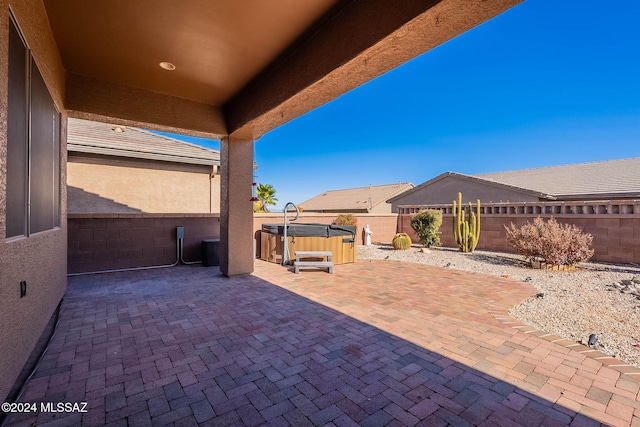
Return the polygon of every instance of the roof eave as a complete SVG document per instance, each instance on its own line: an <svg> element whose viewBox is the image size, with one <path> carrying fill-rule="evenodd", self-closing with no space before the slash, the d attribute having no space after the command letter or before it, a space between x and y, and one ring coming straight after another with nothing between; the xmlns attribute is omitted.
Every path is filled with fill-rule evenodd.
<svg viewBox="0 0 640 427"><path fill-rule="evenodd" d="M572 194L560 195L555 195L556 199L560 201L565 200L580 200L587 199L595 201L599 200L606 201L610 199L629 199L631 200L640 199L640 192L636 191L634 192L621 192L599 193Z"/></svg>
<svg viewBox="0 0 640 427"><path fill-rule="evenodd" d="M90 154L96 154L114 157L123 157L135 159L155 160L159 161L190 164L220 166L220 160L185 157L153 153L136 152L125 150L82 145L78 145L71 143L67 143L67 150L71 152Z"/></svg>

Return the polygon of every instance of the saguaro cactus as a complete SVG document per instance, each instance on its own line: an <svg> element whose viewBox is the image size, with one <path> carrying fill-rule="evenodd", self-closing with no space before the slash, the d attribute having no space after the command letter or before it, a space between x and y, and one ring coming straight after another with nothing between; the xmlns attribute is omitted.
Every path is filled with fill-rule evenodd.
<svg viewBox="0 0 640 427"><path fill-rule="evenodd" d="M468 203L467 210L462 206L462 195L459 191L457 205L455 199L453 202L453 229L454 239L462 252L473 252L478 242L480 233L480 201L477 199L476 210L474 214L471 202Z"/></svg>

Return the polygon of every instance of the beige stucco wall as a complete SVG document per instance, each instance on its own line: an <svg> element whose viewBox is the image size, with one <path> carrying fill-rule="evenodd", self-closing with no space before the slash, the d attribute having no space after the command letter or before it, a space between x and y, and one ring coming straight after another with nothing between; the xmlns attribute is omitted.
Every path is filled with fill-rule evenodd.
<svg viewBox="0 0 640 427"><path fill-rule="evenodd" d="M372 208L372 209L368 212L377 214L392 213L392 205L389 203L384 202L377 205Z"/></svg>
<svg viewBox="0 0 640 427"><path fill-rule="evenodd" d="M6 219L7 98L7 80L9 6L13 11L15 17L54 101L59 110L63 112L61 143L61 165L62 183L65 183L66 145L66 117L62 109L64 94L64 72L55 43L52 37L42 2L37 0L0 0L0 299L0 401L4 400L66 289L67 249L66 208L66 188L61 185L61 228L43 232L29 237L9 241L5 241ZM20 299L19 281L27 281L27 295Z"/></svg>
<svg viewBox="0 0 640 427"><path fill-rule="evenodd" d="M197 165L184 165L147 161L98 159L86 159L70 156L68 164L68 174L67 183L70 188L68 207L71 213L220 213L220 179L218 175L211 178L211 166Z"/></svg>

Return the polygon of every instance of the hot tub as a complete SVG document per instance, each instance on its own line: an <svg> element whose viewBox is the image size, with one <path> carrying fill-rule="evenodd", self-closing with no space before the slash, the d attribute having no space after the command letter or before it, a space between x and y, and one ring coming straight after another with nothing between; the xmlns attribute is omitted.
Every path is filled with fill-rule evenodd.
<svg viewBox="0 0 640 427"><path fill-rule="evenodd" d="M355 263L356 255L355 240L356 226L345 226L322 224L314 224L294 223L287 226L287 237L291 259L295 259L295 251L331 251L333 264ZM284 224L263 224L260 236L260 259L267 261L281 264L284 250Z"/></svg>

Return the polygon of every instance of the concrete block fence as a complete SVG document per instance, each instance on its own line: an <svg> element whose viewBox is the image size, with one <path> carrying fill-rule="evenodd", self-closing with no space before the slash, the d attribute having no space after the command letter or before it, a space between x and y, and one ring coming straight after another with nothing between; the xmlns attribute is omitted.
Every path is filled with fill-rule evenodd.
<svg viewBox="0 0 640 427"><path fill-rule="evenodd" d="M640 200L619 201L567 202L542 202L500 203L482 204L481 209L481 234L477 249L508 252L514 251L507 243L505 227L512 223L518 227L532 221L538 216L546 219L553 217L560 223L573 224L593 236L593 248L595 252L592 260L619 263L640 263ZM443 247L457 247L453 239L451 205L399 206L398 230L405 232L417 240L417 237L410 226L410 215L424 209L438 209L443 211L443 223L440 236Z"/></svg>
<svg viewBox="0 0 640 427"><path fill-rule="evenodd" d="M185 261L201 260L201 241L209 239L218 239L220 235L220 219L219 214L68 214L68 273L77 273L172 264L176 259L176 227L185 226L183 257ZM390 242L395 233L397 222L397 214L356 215L358 222L357 243L362 244L362 229L368 224L374 233L372 237L374 242ZM261 229L263 224L283 222L283 213L255 214L254 219L253 233ZM320 214L302 213L297 222L331 224L338 214Z"/></svg>
<svg viewBox="0 0 640 427"><path fill-rule="evenodd" d="M176 215L154 214L68 214L68 273L76 273L173 264L176 260L177 246L176 229L179 225L185 227L183 257L185 261L201 260L201 240L220 238L220 223L218 214L192 214Z"/></svg>
<svg viewBox="0 0 640 427"><path fill-rule="evenodd" d="M185 226L183 258L187 261L200 260L202 240L220 238L220 220L218 214L69 214L68 219L68 273L75 273L170 264L176 261L176 227ZM546 219L553 216L561 223L575 224L584 231L593 235L594 261L640 264L640 200L629 201L513 203L483 204L481 212L481 236L478 249L495 251L514 252L507 243L504 226L513 222L516 226L521 226L539 216ZM356 243L363 244L363 229L368 224L373 233L372 242L390 243L396 231L406 232L417 242L417 237L410 226L410 215L428 207L443 210L443 223L440 235L443 247L456 247L452 234L452 224L451 205L399 206L399 214L354 214L358 222ZM297 222L331 224L338 215L331 213L309 213L303 212ZM254 214L253 234L260 230L263 224L283 222L283 213Z"/></svg>

